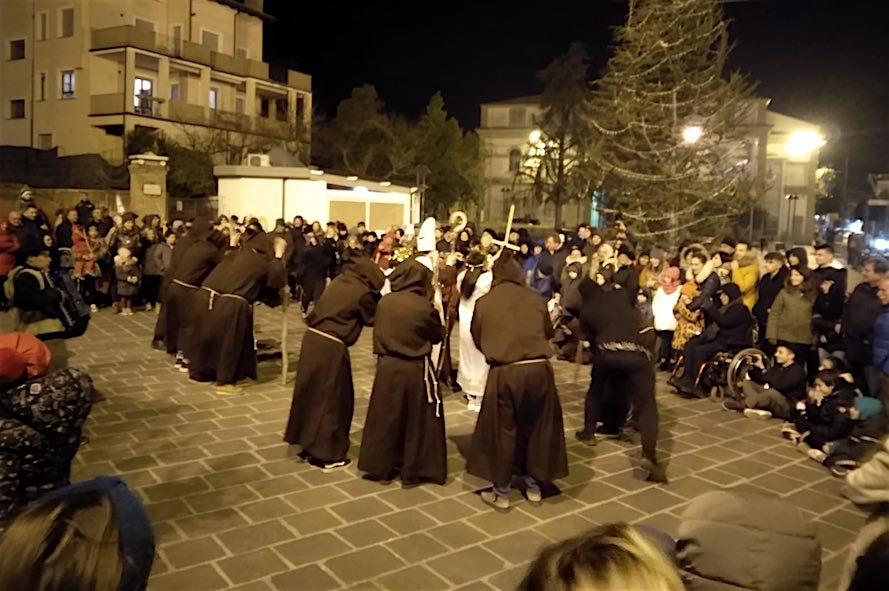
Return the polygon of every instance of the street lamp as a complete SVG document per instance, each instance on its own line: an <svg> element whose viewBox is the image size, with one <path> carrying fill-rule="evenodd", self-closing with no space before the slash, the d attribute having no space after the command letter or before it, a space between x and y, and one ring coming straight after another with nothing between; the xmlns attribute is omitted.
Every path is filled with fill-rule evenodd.
<svg viewBox="0 0 889 591"><path fill-rule="evenodd" d="M786 150L789 155L794 158L807 158L816 150L826 144L826 141L818 132L810 130L802 130L791 133L786 144Z"/></svg>
<svg viewBox="0 0 889 591"><path fill-rule="evenodd" d="M693 125L684 127L682 131L682 137L684 142L690 144L695 144L700 140L703 135L703 128L700 126Z"/></svg>
<svg viewBox="0 0 889 591"><path fill-rule="evenodd" d="M536 144L540 141L542 134L541 130L535 128L529 135L529 142L532 144Z"/></svg>

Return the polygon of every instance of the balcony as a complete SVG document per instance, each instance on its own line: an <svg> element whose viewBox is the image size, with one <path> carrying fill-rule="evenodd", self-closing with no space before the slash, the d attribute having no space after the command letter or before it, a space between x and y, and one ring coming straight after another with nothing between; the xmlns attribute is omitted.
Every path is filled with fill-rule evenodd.
<svg viewBox="0 0 889 591"><path fill-rule="evenodd" d="M285 70L287 75L278 80L270 77L268 63L237 57L213 51L204 46L181 39L160 35L153 32L128 25L92 30L90 49L94 51L131 47L208 66L217 71L243 77L249 77L280 84L305 92L311 92L311 76L290 70Z"/></svg>

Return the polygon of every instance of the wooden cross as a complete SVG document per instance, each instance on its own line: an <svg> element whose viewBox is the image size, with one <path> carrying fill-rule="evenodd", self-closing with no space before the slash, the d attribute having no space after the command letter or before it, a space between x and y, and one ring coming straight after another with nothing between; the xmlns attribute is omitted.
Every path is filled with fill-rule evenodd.
<svg viewBox="0 0 889 591"><path fill-rule="evenodd" d="M512 226L515 209L515 205L513 203L510 207L508 219L504 236L504 240L492 240L492 244L501 247L494 256L492 260L496 261L499 257L505 248L516 251L520 250L519 246L509 243L508 241Z"/></svg>

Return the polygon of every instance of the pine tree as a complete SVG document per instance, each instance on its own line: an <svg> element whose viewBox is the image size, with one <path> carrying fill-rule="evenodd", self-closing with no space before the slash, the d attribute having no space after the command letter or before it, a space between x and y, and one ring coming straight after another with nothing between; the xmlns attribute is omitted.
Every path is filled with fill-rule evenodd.
<svg viewBox="0 0 889 591"><path fill-rule="evenodd" d="M742 123L750 104L752 86L737 72L724 76L730 47L727 28L718 0L640 0L631 2L627 22L616 31L617 45L601 79L595 84L591 103L592 113L590 123L599 135L599 144L592 158L594 170L599 174L605 198L604 213L619 214L637 235L651 240L714 237L724 230L730 218L751 207L747 169L751 152Z"/></svg>

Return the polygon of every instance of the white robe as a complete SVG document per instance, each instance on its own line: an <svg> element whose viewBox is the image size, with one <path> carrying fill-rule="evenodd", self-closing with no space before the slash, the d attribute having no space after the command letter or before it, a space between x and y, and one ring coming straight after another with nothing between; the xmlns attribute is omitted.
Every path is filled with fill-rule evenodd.
<svg viewBox="0 0 889 591"><path fill-rule="evenodd" d="M459 352L459 361L457 381L462 388L465 394L481 398L484 394L489 368L484 356L475 346L470 330L475 303L481 297L489 292L492 284L493 277L491 272L484 272L479 276L472 295L467 299L461 297L459 305L459 335L460 339ZM466 272L464 270L457 278L457 289L460 290Z"/></svg>

